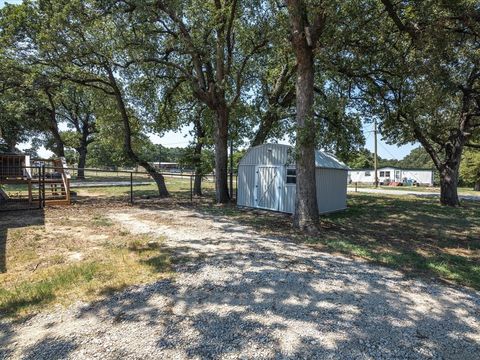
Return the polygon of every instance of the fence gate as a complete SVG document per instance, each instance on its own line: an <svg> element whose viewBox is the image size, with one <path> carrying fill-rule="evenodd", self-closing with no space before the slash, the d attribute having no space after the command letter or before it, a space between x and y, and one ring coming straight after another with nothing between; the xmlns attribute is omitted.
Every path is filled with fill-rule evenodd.
<svg viewBox="0 0 480 360"><path fill-rule="evenodd" d="M278 210L280 193L279 191L280 179L280 167L276 166L256 166L255 193L255 201L256 207L272 210Z"/></svg>
<svg viewBox="0 0 480 360"><path fill-rule="evenodd" d="M0 193L0 211L22 210L43 208L45 201L45 168L43 167L19 165L21 166L5 166L5 164L0 164Z"/></svg>

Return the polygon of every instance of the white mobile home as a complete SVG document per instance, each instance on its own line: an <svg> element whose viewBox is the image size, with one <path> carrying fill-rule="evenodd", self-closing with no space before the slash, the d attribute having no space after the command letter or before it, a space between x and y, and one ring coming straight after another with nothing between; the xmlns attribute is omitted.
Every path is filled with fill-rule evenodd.
<svg viewBox="0 0 480 360"><path fill-rule="evenodd" d="M382 167L377 170L378 182L383 183L394 182L403 183L408 181L417 183L422 185L433 186L433 171L424 169L405 169L394 167ZM359 183L368 183L373 184L375 181L374 169L360 169L358 170L349 170L349 182L352 183L358 182Z"/></svg>
<svg viewBox="0 0 480 360"><path fill-rule="evenodd" d="M273 144L265 144L251 148L240 161L238 169L238 192L237 205L248 207L265 209L289 213L294 213L296 192L296 170L292 147L287 145ZM348 167L330 154L316 150L315 158L316 162L316 185L318 209L321 214L346 209L347 182L348 176Z"/></svg>

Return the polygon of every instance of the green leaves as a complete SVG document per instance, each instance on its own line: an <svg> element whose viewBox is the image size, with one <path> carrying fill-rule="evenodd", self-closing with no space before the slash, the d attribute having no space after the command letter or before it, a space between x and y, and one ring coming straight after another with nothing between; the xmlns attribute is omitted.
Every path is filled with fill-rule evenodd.
<svg viewBox="0 0 480 360"><path fill-rule="evenodd" d="M467 149L463 155L462 162L460 168L460 175L462 179L465 184L473 186L473 185L480 184L480 151L473 149Z"/></svg>

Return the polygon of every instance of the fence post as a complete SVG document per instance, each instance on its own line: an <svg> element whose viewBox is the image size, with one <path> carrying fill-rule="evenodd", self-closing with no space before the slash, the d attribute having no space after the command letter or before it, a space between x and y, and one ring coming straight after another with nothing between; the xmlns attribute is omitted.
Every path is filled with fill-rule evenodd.
<svg viewBox="0 0 480 360"><path fill-rule="evenodd" d="M235 201L237 201L238 197L238 168L237 170L235 185Z"/></svg>
<svg viewBox="0 0 480 360"><path fill-rule="evenodd" d="M41 177L41 167L36 168L38 169L38 208L41 209L42 207L42 196Z"/></svg>
<svg viewBox="0 0 480 360"><path fill-rule="evenodd" d="M133 193L133 172L130 172L130 202L132 206L134 202Z"/></svg>
<svg viewBox="0 0 480 360"><path fill-rule="evenodd" d="M193 201L193 176L191 173L190 178L190 199L192 203Z"/></svg>
<svg viewBox="0 0 480 360"><path fill-rule="evenodd" d="M45 206L45 173L45 164L42 164L42 208L46 207Z"/></svg>
<svg viewBox="0 0 480 360"><path fill-rule="evenodd" d="M357 189L358 183L359 182L355 182L355 192L358 192L358 187Z"/></svg>

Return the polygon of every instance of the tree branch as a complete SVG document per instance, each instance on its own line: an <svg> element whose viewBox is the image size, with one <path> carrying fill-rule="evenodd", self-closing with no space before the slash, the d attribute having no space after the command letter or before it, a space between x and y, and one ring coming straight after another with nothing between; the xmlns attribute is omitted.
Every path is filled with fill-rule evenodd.
<svg viewBox="0 0 480 360"><path fill-rule="evenodd" d="M405 24L401 19L397 13L395 7L390 0L381 0L381 1L384 5L388 15L392 20L400 31L405 32L409 34L414 41L418 38L418 29L415 28L412 24L408 23Z"/></svg>

